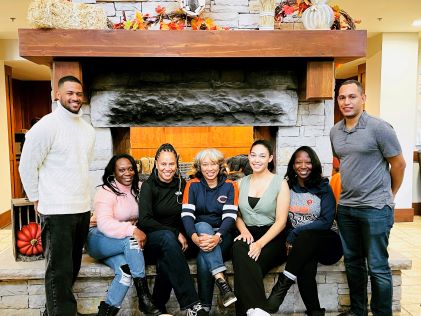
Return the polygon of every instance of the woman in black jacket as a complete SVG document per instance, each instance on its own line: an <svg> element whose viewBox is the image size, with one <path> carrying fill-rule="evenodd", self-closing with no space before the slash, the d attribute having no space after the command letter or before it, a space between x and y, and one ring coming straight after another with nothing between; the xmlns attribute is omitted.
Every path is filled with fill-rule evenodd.
<svg viewBox="0 0 421 316"><path fill-rule="evenodd" d="M155 154L155 165L150 176L142 185L139 197L139 228L147 234L147 242L145 248L145 257L150 258L156 262L157 272L152 298L155 304L163 313L166 309L165 305L169 299L171 290L173 288L181 310L187 310L187 316L198 316L207 315L200 302L183 252L188 248L187 240L182 229L181 215L182 201L182 193L185 186L185 182L178 173L178 156L172 144L162 144Z"/></svg>

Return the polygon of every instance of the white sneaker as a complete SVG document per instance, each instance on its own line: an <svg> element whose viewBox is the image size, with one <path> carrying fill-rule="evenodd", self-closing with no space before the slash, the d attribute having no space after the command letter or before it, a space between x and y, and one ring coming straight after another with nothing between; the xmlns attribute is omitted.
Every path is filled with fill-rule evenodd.
<svg viewBox="0 0 421 316"><path fill-rule="evenodd" d="M263 310L259 308L254 308L256 309L251 309L247 310L247 316L270 316L270 314Z"/></svg>
<svg viewBox="0 0 421 316"><path fill-rule="evenodd" d="M208 313L201 304L202 303L197 303L192 307L187 309L186 312L186 316L207 316L209 315L209 311Z"/></svg>

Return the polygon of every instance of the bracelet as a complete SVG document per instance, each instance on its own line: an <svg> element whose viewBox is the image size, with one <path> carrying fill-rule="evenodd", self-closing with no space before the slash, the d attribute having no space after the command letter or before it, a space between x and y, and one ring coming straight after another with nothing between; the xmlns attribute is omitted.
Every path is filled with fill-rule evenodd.
<svg viewBox="0 0 421 316"><path fill-rule="evenodd" d="M222 234L218 232L219 233L214 234L217 235L218 235L220 239L219 242L220 245L222 242Z"/></svg>

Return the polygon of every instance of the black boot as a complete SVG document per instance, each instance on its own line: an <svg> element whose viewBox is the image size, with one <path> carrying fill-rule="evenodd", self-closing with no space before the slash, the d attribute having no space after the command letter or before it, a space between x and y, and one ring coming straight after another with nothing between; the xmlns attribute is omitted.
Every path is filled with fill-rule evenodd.
<svg viewBox="0 0 421 316"><path fill-rule="evenodd" d="M295 282L290 279L287 277L282 273L280 273L278 279L276 283L272 289L271 293L267 301L267 307L269 312L272 313L276 313L283 302L286 295L289 289Z"/></svg>
<svg viewBox="0 0 421 316"><path fill-rule="evenodd" d="M321 309L309 311L306 311L305 314L311 316L324 316L325 314L325 310L326 309L322 308Z"/></svg>
<svg viewBox="0 0 421 316"><path fill-rule="evenodd" d="M103 301L101 301L99 306L98 307L98 312L97 316L113 316L117 314L119 310L119 308L109 305Z"/></svg>
<svg viewBox="0 0 421 316"><path fill-rule="evenodd" d="M159 315L160 313L159 309L152 303L152 299L148 286L147 282L146 277L142 278L133 278L133 280L137 293L139 304L139 310L145 314L148 315Z"/></svg>

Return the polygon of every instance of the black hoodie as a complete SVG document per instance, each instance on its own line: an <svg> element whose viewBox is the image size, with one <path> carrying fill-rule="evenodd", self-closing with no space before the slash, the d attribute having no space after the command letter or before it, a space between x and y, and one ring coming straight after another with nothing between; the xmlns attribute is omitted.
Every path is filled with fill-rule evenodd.
<svg viewBox="0 0 421 316"><path fill-rule="evenodd" d="M181 186L178 178L176 177L169 183L162 182L158 177L154 171L142 185L139 195L139 217L137 227L147 234L155 231L164 230L171 230L177 238L180 231L182 228L181 215L182 205L182 194L185 187L185 183L184 179L181 179Z"/></svg>

